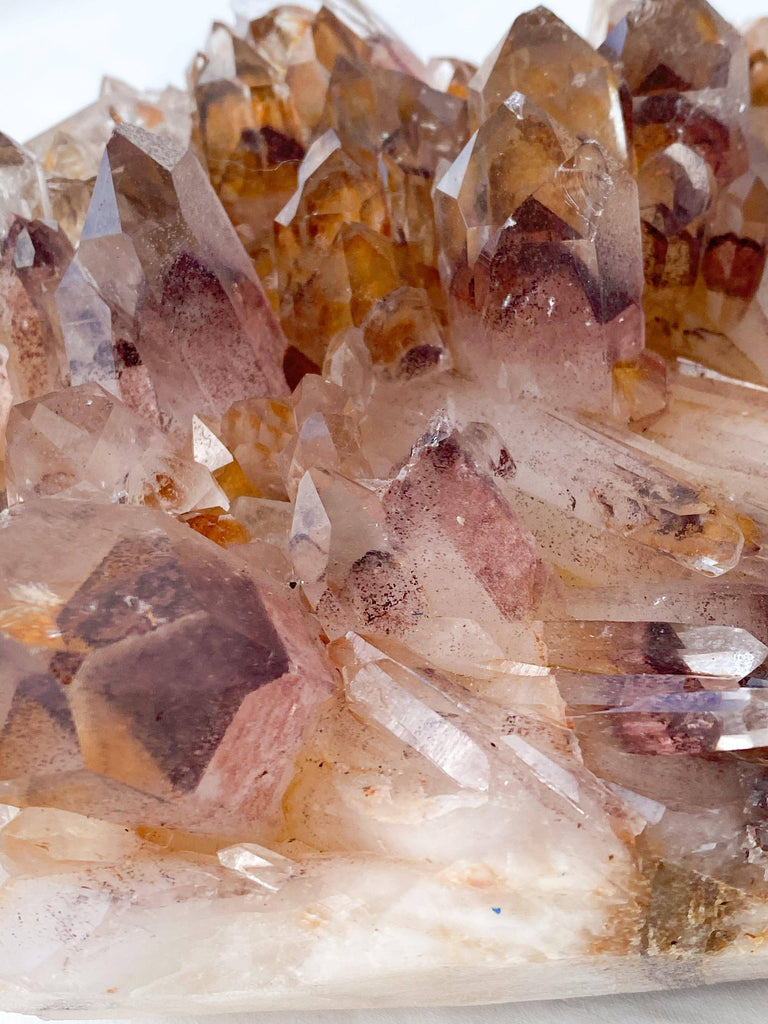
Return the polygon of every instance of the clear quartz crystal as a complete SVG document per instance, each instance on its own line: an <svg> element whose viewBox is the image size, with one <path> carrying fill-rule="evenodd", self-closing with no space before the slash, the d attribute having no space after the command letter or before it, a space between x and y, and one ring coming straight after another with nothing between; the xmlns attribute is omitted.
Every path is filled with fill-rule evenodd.
<svg viewBox="0 0 768 1024"><path fill-rule="evenodd" d="M359 0L275 7L243 0L234 28L217 22L190 68L187 88L145 94L106 78L97 101L24 145L0 135L0 1009L59 1016L115 1018L552 998L768 976L768 398L766 250L768 239L768 31L763 20L742 36L703 0L598 0L590 45L544 7L519 16L479 68L450 55L425 63Z"/></svg>

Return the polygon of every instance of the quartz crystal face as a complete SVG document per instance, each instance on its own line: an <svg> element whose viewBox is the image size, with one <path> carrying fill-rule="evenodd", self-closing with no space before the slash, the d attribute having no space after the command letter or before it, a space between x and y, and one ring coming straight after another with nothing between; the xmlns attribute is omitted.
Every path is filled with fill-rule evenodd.
<svg viewBox="0 0 768 1024"><path fill-rule="evenodd" d="M607 60L545 8L540 7L519 17L510 30L466 85L473 128L478 128L512 92L521 92L548 112L561 124L580 139L592 139L624 161L628 158L626 131L621 106L621 78Z"/></svg>
<svg viewBox="0 0 768 1024"><path fill-rule="evenodd" d="M618 159L593 140L581 141L520 92L514 91L496 107L435 185L435 214L440 246L440 268L449 303L452 337L460 369L477 376L497 378L500 371L507 373L514 393L548 393L557 405L604 413L611 404L613 364L635 360L643 348L642 267L635 181Z"/></svg>
<svg viewBox="0 0 768 1024"><path fill-rule="evenodd" d="M232 26L216 23L190 67L187 89L144 94L110 78L93 104L23 145L0 134L0 1008L56 1016L117 1018L264 1010L487 1002L690 985L768 975L768 377L765 258L768 230L768 27L760 21L743 37L702 0L629 0L595 7L593 47L543 7L520 16L480 67L447 55L425 62L357 0L330 0L323 7L252 8Z"/></svg>
<svg viewBox="0 0 768 1024"><path fill-rule="evenodd" d="M645 306L648 344L668 356L681 355L723 372L762 384L766 379L764 357L754 339L764 332L760 292L764 263L763 215L765 162L758 133L750 126L750 80L747 42L706 3L672 4L649 1L632 6L613 28L600 49L623 73L631 99L630 123L636 158L646 282Z"/></svg>

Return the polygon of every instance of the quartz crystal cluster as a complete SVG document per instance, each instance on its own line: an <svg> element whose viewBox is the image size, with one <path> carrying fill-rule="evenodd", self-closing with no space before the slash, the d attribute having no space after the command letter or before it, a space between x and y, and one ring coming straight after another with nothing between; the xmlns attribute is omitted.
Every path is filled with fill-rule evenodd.
<svg viewBox="0 0 768 1024"><path fill-rule="evenodd" d="M768 20L741 35L702 0L627 0L595 9L593 47L542 6L519 17L479 69L454 57L423 61L357 0L328 0L320 7L243 8L234 27L217 23L189 71L188 88L147 95L108 79L97 102L23 145L0 136L0 1009L87 1017L286 1008L477 1002L611 992L768 975Z"/></svg>

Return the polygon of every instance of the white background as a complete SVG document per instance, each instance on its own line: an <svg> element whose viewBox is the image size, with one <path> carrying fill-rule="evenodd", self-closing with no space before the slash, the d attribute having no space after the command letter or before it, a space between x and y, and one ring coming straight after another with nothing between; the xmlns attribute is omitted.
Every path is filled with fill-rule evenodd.
<svg viewBox="0 0 768 1024"><path fill-rule="evenodd" d="M23 142L94 99L101 76L106 72L141 87L158 87L173 81L181 86L185 69L195 51L202 45L212 19L230 20L230 0L0 0L0 130ZM373 6L423 57L451 53L478 62L489 52L515 17L537 0L372 0ZM551 0L549 6L576 30L585 33L588 21L589 0ZM735 22L741 24L768 12L768 0L737 0L722 9Z"/></svg>
<svg viewBox="0 0 768 1024"><path fill-rule="evenodd" d="M181 86L188 61L203 42L212 19L231 20L228 0L0 0L0 130L23 142L94 99L102 74L108 73L141 87L159 87L171 81ZM277 1013L206 1020L206 1024L288 1024L706 1024L768 1024L768 981L698 990L500 1006L364 1012ZM377 0L376 9L423 57L451 53L479 62L518 14L533 4L509 0ZM589 15L587 2L561 0L549 6L579 32L586 32ZM722 11L739 26L768 11L768 0L737 0ZM30 1018L0 1013L0 1024L29 1024ZM547 993L531 993L542 999Z"/></svg>

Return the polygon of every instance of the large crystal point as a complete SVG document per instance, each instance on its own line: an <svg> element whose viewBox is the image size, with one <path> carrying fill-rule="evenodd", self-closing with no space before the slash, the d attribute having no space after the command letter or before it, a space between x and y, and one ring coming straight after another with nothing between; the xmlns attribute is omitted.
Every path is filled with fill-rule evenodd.
<svg viewBox="0 0 768 1024"><path fill-rule="evenodd" d="M594 142L579 142L545 112L517 92L505 100L469 141L463 151L438 182L435 193L436 215L441 245L441 273L449 295L453 349L461 367L481 377L495 379L505 370L513 388L546 396L551 401L592 411L605 410L611 394L611 368L615 362L634 359L644 344L641 310L642 268L635 182L617 159Z"/></svg>
<svg viewBox="0 0 768 1024"><path fill-rule="evenodd" d="M621 106L619 78L610 63L543 6L519 16L508 33L498 44L468 84L469 109L473 128L479 127L511 93L518 91L542 108L579 139L594 139L621 160L627 161L627 142Z"/></svg>
<svg viewBox="0 0 768 1024"><path fill-rule="evenodd" d="M284 341L251 265L194 155L136 128L124 125L116 130L106 149L76 256L59 287L57 299L73 382L96 381L115 393L139 413L154 417L163 430L180 435L190 433L195 412L220 417L233 402L251 395L280 392L284 386L280 365Z"/></svg>
<svg viewBox="0 0 768 1024"><path fill-rule="evenodd" d="M738 567L745 548L745 534L752 537L757 525L730 506L727 499L695 486L682 471L675 457L650 444L637 449L638 435L603 428L602 432L559 413L543 410L540 404L520 400L510 404L506 394L483 386L443 379L426 382L411 407L404 389L381 387L364 422L364 450L378 468L407 458L410 437L417 432L426 414L434 416L447 408L454 422L504 494L523 493L572 519L611 532L664 554L690 570L718 577ZM397 400L404 404L397 424L391 423L391 406ZM560 537L561 552L571 543ZM688 467L698 473L701 467Z"/></svg>
<svg viewBox="0 0 768 1024"><path fill-rule="evenodd" d="M409 462L390 486L384 499L388 525L419 577L432 594L431 607L443 605L446 613L459 614L466 601L467 614L479 612L478 602L488 598L509 619L523 618L533 606L539 561L535 540L519 520L489 477L481 472L469 452L447 425L438 424L414 449ZM457 589L463 594L463 599L457 600ZM486 591L482 597L473 590ZM458 589L459 578L466 581Z"/></svg>
<svg viewBox="0 0 768 1024"><path fill-rule="evenodd" d="M137 824L170 824L199 831L266 834L279 818L279 802L305 731L333 687L333 677L313 632L295 603L209 542L159 512L57 500L26 503L7 512L2 523L0 622L8 653L3 659L5 724L0 739L0 769L4 794L26 803L40 803ZM18 746L25 728L25 750Z"/></svg>

